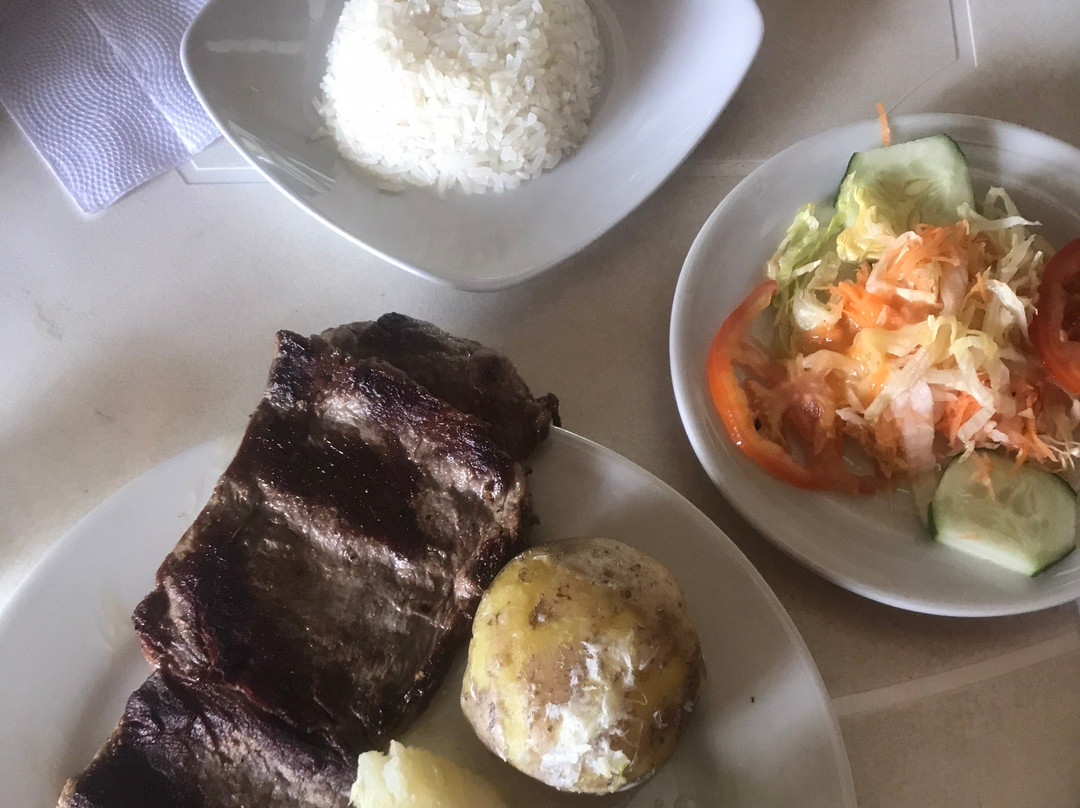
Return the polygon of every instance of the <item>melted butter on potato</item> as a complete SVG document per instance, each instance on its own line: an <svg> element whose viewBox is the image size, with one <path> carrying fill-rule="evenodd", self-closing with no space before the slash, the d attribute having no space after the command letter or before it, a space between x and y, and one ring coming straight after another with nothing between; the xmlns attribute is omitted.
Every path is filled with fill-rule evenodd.
<svg viewBox="0 0 1080 808"><path fill-rule="evenodd" d="M687 616L678 584L658 561L618 541L596 538L563 541L531 549L509 562L484 596L476 615L462 694L462 708L482 741L500 757L531 776L562 790L602 793L618 790L645 778L671 756L698 693L705 670L697 636Z"/></svg>

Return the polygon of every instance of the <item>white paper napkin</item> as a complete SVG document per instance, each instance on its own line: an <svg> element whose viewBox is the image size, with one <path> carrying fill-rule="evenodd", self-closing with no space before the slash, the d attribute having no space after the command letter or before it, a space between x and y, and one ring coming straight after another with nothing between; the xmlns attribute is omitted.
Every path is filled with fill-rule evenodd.
<svg viewBox="0 0 1080 808"><path fill-rule="evenodd" d="M0 17L0 101L78 204L86 213L100 210L146 180L181 163L213 141L219 134L189 87L180 63L180 43L184 32L206 0L9 0Z"/></svg>

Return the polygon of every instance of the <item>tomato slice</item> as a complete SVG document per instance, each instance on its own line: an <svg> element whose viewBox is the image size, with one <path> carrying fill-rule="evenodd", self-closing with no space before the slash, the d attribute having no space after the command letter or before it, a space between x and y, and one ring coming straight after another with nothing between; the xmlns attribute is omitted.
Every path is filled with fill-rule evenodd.
<svg viewBox="0 0 1080 808"><path fill-rule="evenodd" d="M772 475L800 488L814 490L837 490L853 493L871 493L876 487L876 479L850 473L843 464L841 435L810 457L809 465L802 465L780 444L760 434L746 394L736 376L735 367L746 353L744 346L751 323L770 303L777 289L777 282L769 280L756 287L725 321L715 336L708 355L707 374L714 404L733 443L751 459Z"/></svg>
<svg viewBox="0 0 1080 808"><path fill-rule="evenodd" d="M1080 396L1080 326L1080 238L1069 243L1050 260L1045 267L1039 289L1038 307L1029 330L1032 344L1046 369L1058 384L1073 396Z"/></svg>

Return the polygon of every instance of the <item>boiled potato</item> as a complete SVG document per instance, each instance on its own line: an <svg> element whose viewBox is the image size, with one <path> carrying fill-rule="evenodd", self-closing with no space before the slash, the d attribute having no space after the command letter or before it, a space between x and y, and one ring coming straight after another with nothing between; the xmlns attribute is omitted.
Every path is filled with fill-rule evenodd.
<svg viewBox="0 0 1080 808"><path fill-rule="evenodd" d="M405 746L395 741L390 744L388 755L373 750L359 756L357 779L353 786L350 799L354 808L507 808L491 785L476 774L460 768L450 761L420 748Z"/></svg>
<svg viewBox="0 0 1080 808"><path fill-rule="evenodd" d="M499 574L483 598L475 618L461 700L463 711L482 741L499 757L544 783L564 791L606 793L626 788L645 778L670 757L696 699L705 673L698 637L688 617L677 582L660 563L632 547L608 538L564 540L531 549L512 560Z"/></svg>

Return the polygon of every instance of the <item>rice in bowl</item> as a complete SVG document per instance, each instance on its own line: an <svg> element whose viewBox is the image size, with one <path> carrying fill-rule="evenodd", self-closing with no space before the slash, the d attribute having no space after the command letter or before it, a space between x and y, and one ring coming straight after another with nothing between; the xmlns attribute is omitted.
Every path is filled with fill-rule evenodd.
<svg viewBox="0 0 1080 808"><path fill-rule="evenodd" d="M601 77L603 58L595 16L584 0L347 0L331 42L320 110L343 155L374 173L385 188L400 189L406 185L435 186L441 194L457 186L467 193L506 190L553 167L585 137Z"/></svg>

